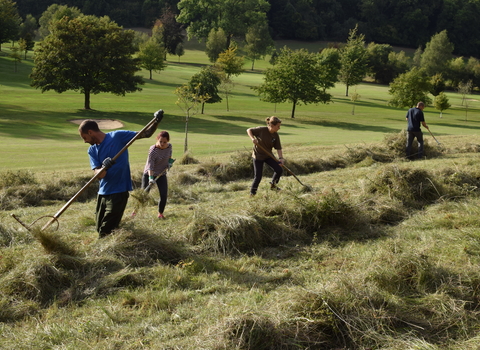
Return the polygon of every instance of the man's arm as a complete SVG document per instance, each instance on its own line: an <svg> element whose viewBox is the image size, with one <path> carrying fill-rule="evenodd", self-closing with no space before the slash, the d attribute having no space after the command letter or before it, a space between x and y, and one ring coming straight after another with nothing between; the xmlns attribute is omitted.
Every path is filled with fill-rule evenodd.
<svg viewBox="0 0 480 350"><path fill-rule="evenodd" d="M140 134L138 135L137 139L146 138L148 138L152 136L156 130L159 124L163 118L164 112L163 110L158 110L158 111L154 113L155 121L146 129Z"/></svg>
<svg viewBox="0 0 480 350"><path fill-rule="evenodd" d="M421 122L423 126L427 129L429 129L429 128L426 123L427 122L423 121Z"/></svg>

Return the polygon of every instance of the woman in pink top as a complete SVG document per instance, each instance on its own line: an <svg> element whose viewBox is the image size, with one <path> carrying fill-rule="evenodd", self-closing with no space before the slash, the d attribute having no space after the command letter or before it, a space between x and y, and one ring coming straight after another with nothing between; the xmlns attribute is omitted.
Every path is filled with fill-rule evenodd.
<svg viewBox="0 0 480 350"><path fill-rule="evenodd" d="M167 202L168 188L167 176L166 175L167 171L173 162L171 159L172 155L172 146L169 142L170 138L168 131L162 131L158 134L156 143L150 147L142 179L142 188L146 188L156 183L158 187L160 195L158 206L158 218L163 219L165 218L163 214Z"/></svg>

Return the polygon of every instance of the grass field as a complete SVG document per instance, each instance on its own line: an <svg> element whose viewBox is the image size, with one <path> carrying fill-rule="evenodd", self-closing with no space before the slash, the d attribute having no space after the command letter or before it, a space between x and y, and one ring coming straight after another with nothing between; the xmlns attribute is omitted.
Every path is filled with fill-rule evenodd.
<svg viewBox="0 0 480 350"><path fill-rule="evenodd" d="M170 57L167 69L146 82L143 91L122 97L106 94L92 96L92 111L83 110L83 96L76 93L42 93L29 87L28 75L32 66L31 56L20 64L17 74L4 44L0 57L0 349L53 349L272 350L314 349L327 350L477 350L480 339L480 227L479 223L480 151L478 95L470 94L468 115L457 93L447 92L452 107L441 117L431 106L425 110L427 122L441 145L425 133L427 159L407 163L403 158L405 110L388 107L388 87L364 82L356 88L361 97L352 116L352 104L340 83L332 90L333 102L327 105L298 106L295 120L290 118L291 105L262 103L249 87L260 84L267 61L256 62L255 69L238 76L228 113L224 102L206 106L206 114L193 116L189 124L189 151L199 164L175 164L169 175L169 197L164 220L157 220L157 189L144 199L137 186L151 140L139 140L129 148L134 186L120 230L100 240L94 228L95 184L73 203L49 229L40 228L91 178L86 147L71 119L100 118L121 120L126 129L139 130L152 118L153 112L162 107L166 113L160 127L171 132L175 159L183 157L184 119L172 91L208 62L199 43L191 43L182 59ZM262 125L266 117L273 114L284 120L280 132L287 163L305 186L290 176L282 177L280 193L270 191L265 177L255 198L248 197L252 173L250 157L251 144L245 132L248 127ZM277 42L277 46L305 47L314 52L322 43ZM30 228L29 232L10 216L15 214Z"/></svg>
<svg viewBox="0 0 480 350"><path fill-rule="evenodd" d="M28 78L32 65L31 52L28 59L19 64L18 71L14 74L14 62L3 55L0 60L0 134L3 140L0 167L8 169L63 170L68 163L68 168L77 171L85 167L86 145L81 145L76 126L68 121L73 119L92 118L118 119L124 124L126 129L139 130L149 121L154 111L161 108L167 113L161 128L171 132L175 158L183 154L184 128L184 117L181 110L175 105L176 97L173 92L176 87L187 81L199 68L201 64L208 64L205 54L198 50L188 50L178 63L177 57L170 57L167 69L159 74L154 73L153 80L147 79L142 91L121 97L110 94L93 95L91 104L94 111L83 111L83 95L72 91L61 94L50 92L43 93L30 87ZM189 149L195 157L215 157L218 153L230 152L250 146L244 131L249 127L263 124L266 117L274 114L282 118L282 140L288 153L288 145L332 145L377 142L387 133L402 130L405 126L404 117L406 110L388 107L386 102L390 98L386 87L373 84L361 84L356 88L361 97L355 106L355 114L352 115L352 102L345 96L344 85L338 84L331 92L334 101L329 104L298 106L295 119L290 118L292 105L287 103L275 105L261 102L251 88L262 82L261 69L267 68L267 61L257 61L255 72L248 70L250 63L246 62L246 72L235 79L234 92L229 101L229 109L227 113L225 102L205 106L205 115L196 115L189 123ZM476 135L479 126L478 103L476 96L469 96L469 110L467 116L458 93L447 93L452 106L440 120L438 112L431 107L426 109L426 118L436 136L441 139L443 135ZM139 168L144 161L145 151L152 140L140 140L130 149L132 165ZM9 53L8 49L4 44L3 53ZM149 76L143 72L144 78Z"/></svg>

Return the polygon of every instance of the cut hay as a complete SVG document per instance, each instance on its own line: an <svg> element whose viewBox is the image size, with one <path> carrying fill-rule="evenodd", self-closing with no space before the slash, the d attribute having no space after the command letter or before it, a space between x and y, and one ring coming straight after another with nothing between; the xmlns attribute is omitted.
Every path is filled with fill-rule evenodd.
<svg viewBox="0 0 480 350"><path fill-rule="evenodd" d="M151 205L155 205L156 203L154 199L149 193L149 192L144 189L136 189L129 193L133 199L133 206L135 211L137 211L146 207L147 206Z"/></svg>
<svg viewBox="0 0 480 350"><path fill-rule="evenodd" d="M125 229L119 229L98 242L97 251L100 252L110 254L121 260L125 265L135 267L150 266L160 262L168 264L175 264L179 261L185 258L185 253L180 249L178 245L173 242L166 240L159 234L151 234L137 229L133 231Z"/></svg>
<svg viewBox="0 0 480 350"><path fill-rule="evenodd" d="M178 164L184 165L191 164L198 164L199 162L198 160L192 157L188 151L187 150L178 160Z"/></svg>
<svg viewBox="0 0 480 350"><path fill-rule="evenodd" d="M444 190L440 183L436 182L433 175L425 170L405 167L399 167L395 165L388 165L378 170L371 181L368 190L372 193L378 193L387 195L392 199L400 200L406 206L419 209L425 205L435 202L442 197Z"/></svg>
<svg viewBox="0 0 480 350"><path fill-rule="evenodd" d="M391 154L397 158L406 158L406 150L407 134L406 130L399 131L401 132L387 134L384 138L383 143L385 147ZM423 136L424 144L424 157L431 158L437 158L441 156L445 153L446 149L437 145L432 147L429 142L428 137L425 132ZM412 145L411 155L414 159L418 153L418 145L415 139Z"/></svg>
<svg viewBox="0 0 480 350"><path fill-rule="evenodd" d="M267 350L280 348L282 335L272 321L265 317L263 317L249 313L233 318L227 320L224 327L224 336L227 342L231 344L231 349L244 349Z"/></svg>
<svg viewBox="0 0 480 350"><path fill-rule="evenodd" d="M251 178L253 174L253 164L250 152L238 151L230 157L230 161L224 164L212 161L203 163L197 168L196 172L198 175L207 176L223 183L242 179Z"/></svg>
<svg viewBox="0 0 480 350"><path fill-rule="evenodd" d="M225 254L242 252L247 253L255 251L265 247L278 245L293 241L305 240L306 235L302 231L287 226L271 218L263 218L255 215L251 216L237 214L213 216L198 212L195 212L193 220L186 229L186 233L187 237L192 244L201 245L204 249L218 253Z"/></svg>

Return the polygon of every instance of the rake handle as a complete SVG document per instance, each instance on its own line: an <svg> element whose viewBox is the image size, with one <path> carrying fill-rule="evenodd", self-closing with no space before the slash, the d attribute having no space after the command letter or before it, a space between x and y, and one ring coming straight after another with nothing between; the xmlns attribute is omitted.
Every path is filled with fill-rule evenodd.
<svg viewBox="0 0 480 350"><path fill-rule="evenodd" d="M428 130L430 134L437 143L438 144L440 145L440 142L438 141L430 130L431 129L426 129Z"/></svg>
<svg viewBox="0 0 480 350"><path fill-rule="evenodd" d="M302 183L298 178L287 166L282 163L270 152L261 145L258 143L256 143L256 145L266 153L290 173L302 186L307 187L307 186ZM258 142L258 139L255 135L255 138L257 141Z"/></svg>

